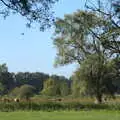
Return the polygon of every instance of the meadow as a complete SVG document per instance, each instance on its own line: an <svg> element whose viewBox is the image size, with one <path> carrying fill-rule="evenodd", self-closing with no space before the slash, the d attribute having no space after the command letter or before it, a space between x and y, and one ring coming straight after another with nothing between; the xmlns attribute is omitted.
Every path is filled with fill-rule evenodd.
<svg viewBox="0 0 120 120"><path fill-rule="evenodd" d="M0 120L41 120L120 120L120 99L118 98L117 98L109 103L105 104L98 104L98 105L93 103L93 99L91 98L78 98L74 99L66 98L62 99L62 101L56 101L58 99L57 97L54 102L53 100L55 99L52 98L34 98L33 97L32 102L22 101L17 103L13 102L9 102L5 103L6 102L0 102ZM113 103L114 100L114 105Z"/></svg>
<svg viewBox="0 0 120 120"><path fill-rule="evenodd" d="M56 112L58 111L50 112L40 112L42 111L36 112L25 112L21 111L15 112L0 112L0 120L119 120L120 118L120 111L107 111L101 110L103 111L78 111L80 112L72 111L66 111Z"/></svg>

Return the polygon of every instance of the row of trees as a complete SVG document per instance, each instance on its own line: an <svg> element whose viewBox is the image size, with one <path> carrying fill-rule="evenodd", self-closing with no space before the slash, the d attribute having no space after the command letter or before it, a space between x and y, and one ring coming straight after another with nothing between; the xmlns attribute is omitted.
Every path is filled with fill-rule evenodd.
<svg viewBox="0 0 120 120"><path fill-rule="evenodd" d="M81 67L76 70L72 76L68 79L63 76L59 76L55 75L50 76L47 74L36 72L38 73L31 73L27 72L23 73L24 72L15 73L17 74L8 72L8 69L5 63L0 66L0 94L1 96L8 95L12 97L18 97L28 99L32 96L36 94L40 95L38 94L49 96L60 96L65 97L63 96L71 95L75 97L84 96L89 96L89 95L93 96L99 94L102 96L100 98L101 100L103 95L113 95L115 92L118 93L120 92L120 86L119 81L120 77L117 69L119 68L117 59L111 60L101 65L99 62L99 56L96 54L91 55L81 63ZM102 61L105 58L101 58ZM101 79L98 78L100 77ZM96 92L101 92L99 93Z"/></svg>
<svg viewBox="0 0 120 120"><path fill-rule="evenodd" d="M14 97L16 96L23 97L25 93L29 98L30 95L37 94L42 94L50 96L56 96L56 95L60 96L64 96L69 94L70 92L70 88L71 84L69 80L63 76L51 75L51 76L47 74L38 72L33 73L25 72L12 73L8 72L8 68L7 68L6 64L2 64L1 66L0 64L0 95L5 95L7 94Z"/></svg>

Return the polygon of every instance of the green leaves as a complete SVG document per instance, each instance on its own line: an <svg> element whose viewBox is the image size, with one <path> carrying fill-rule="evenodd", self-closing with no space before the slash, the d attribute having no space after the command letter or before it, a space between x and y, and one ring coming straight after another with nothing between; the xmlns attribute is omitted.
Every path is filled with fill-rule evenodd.
<svg viewBox="0 0 120 120"><path fill-rule="evenodd" d="M64 19L57 19L56 23L55 24L55 33L53 39L54 40L53 42L55 46L57 49L57 53L56 62L54 62L58 65L63 65L68 64L74 62L76 62L80 64L87 56L96 52L97 52L96 46L97 48L98 41L93 34L93 32L95 32L94 34L98 34L98 32L97 30L99 26L98 21L102 20L103 19L98 17L98 16L91 12L82 11L78 11L70 15L66 15L65 14Z"/></svg>
<svg viewBox="0 0 120 120"><path fill-rule="evenodd" d="M20 86L22 87L17 87L12 90L10 94L12 97L19 97L23 99L24 98L28 100L31 96L32 97L35 92L35 88L33 86L25 84L25 85Z"/></svg>
<svg viewBox="0 0 120 120"><path fill-rule="evenodd" d="M61 96L65 96L69 94L69 90L67 81L63 80L65 79L61 77L63 79L55 79L58 77L56 76L57 77L53 76L53 78L51 78L45 81L44 85L44 89L43 90L41 93L45 95L52 96L58 96L56 95Z"/></svg>
<svg viewBox="0 0 120 120"><path fill-rule="evenodd" d="M5 17L11 13L17 13L21 15L26 18L28 22L27 21L27 26L29 26L30 27L32 23L38 24L40 28L41 32L42 31L51 26L51 23L52 25L54 21L53 12L50 10L53 4L59 0L6 0L8 1L4 0L1 0L0 3L0 4L2 7L0 9L0 13L2 13Z"/></svg>
<svg viewBox="0 0 120 120"><path fill-rule="evenodd" d="M99 39L99 40L106 51L106 52L110 58L112 55L112 57L117 54L120 54L120 24L120 4L119 0L110 0L112 1L106 0L97 0L98 4L97 3L95 4L91 4L94 2L91 0L87 1L86 0L87 11L95 12L93 13L97 15L103 20L96 21L98 22L96 23L100 25L99 28L98 32L99 34L96 33L94 34L97 39ZM106 7L107 5L107 9Z"/></svg>

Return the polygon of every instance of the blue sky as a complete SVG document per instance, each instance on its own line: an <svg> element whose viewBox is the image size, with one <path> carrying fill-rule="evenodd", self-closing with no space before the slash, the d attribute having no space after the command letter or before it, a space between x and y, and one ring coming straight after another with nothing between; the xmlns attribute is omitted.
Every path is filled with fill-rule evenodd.
<svg viewBox="0 0 120 120"><path fill-rule="evenodd" d="M25 23L25 19L22 18L22 17L15 15L11 15L9 18L8 16L6 20L1 19L0 22L0 64L5 63L7 63L7 65L9 69L10 72L18 72L22 71L23 72L27 71L32 72L42 72L50 74L50 75L53 74L63 75L67 77L71 76L73 72L77 66L76 64L66 66L57 68L53 68L55 67L53 66L56 54L56 50L53 45L52 42L53 42L51 38L54 31L53 29L48 30L45 32L40 32L37 26L33 29L30 29L26 28ZM72 13L74 12L78 9L83 9L84 7L84 0L59 0L59 1L54 7L54 9L56 17L63 17L65 13L66 14ZM24 36L20 34L24 32Z"/></svg>

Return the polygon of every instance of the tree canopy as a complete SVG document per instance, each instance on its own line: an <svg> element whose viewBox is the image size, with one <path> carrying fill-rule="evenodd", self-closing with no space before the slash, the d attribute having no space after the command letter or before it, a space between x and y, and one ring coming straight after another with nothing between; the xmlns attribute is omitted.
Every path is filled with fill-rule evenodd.
<svg viewBox="0 0 120 120"><path fill-rule="evenodd" d="M66 81L65 77L61 77L54 75L52 76L50 77L52 78L47 79L44 83L44 88L41 93L45 95L52 96L65 96L69 94L69 88L67 80Z"/></svg>
<svg viewBox="0 0 120 120"><path fill-rule="evenodd" d="M53 13L51 9L52 9L52 5L59 0L0 0L0 15L1 15L5 17L11 14L12 13L17 14L15 13L19 14L27 19L28 23L27 21L27 26L30 27L32 23L37 23L39 25L40 29L40 30L44 30L44 29L49 27L52 25L50 24L54 22L54 20Z"/></svg>
<svg viewBox="0 0 120 120"><path fill-rule="evenodd" d="M94 33L98 39L102 42L102 44L106 50L107 49L110 53L111 55L118 54L116 55L120 55L120 1L118 0L99 0L95 1L91 0L86 0L86 4L85 5L87 9L87 11L91 11L93 12L104 19L106 21L108 21L106 25L106 22L104 25L104 29L102 29L102 34L98 34ZM98 23L99 25L99 20Z"/></svg>
<svg viewBox="0 0 120 120"><path fill-rule="evenodd" d="M55 47L57 48L57 51L56 64L58 64L62 65L74 62L76 62L79 64L89 55L97 52L98 54L100 51L105 52L105 50L101 44L101 43L98 38L96 38L94 33L94 31L97 35L100 30L100 27L104 25L103 23L106 22L100 17L91 12L82 11L78 11L70 15L65 15L64 19L60 19L60 18L56 21L55 28L55 33L53 38Z"/></svg>

